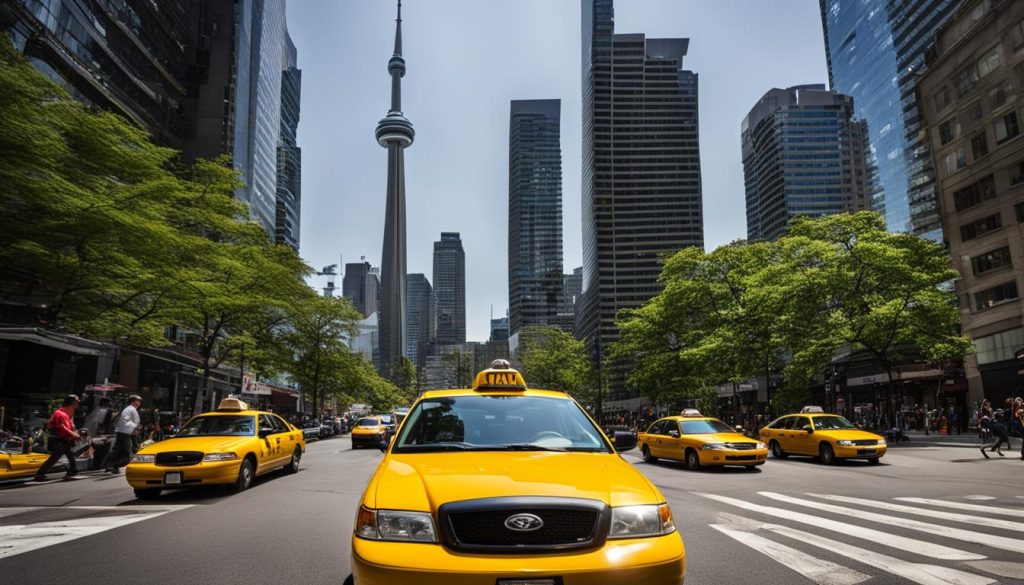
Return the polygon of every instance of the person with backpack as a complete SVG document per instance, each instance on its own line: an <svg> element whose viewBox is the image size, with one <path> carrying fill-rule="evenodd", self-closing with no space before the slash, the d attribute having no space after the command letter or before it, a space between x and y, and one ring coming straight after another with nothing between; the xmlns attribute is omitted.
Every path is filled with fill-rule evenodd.
<svg viewBox="0 0 1024 585"><path fill-rule="evenodd" d="M72 422L74 414L80 403L78 396L72 394L65 397L62 406L54 411L46 425L47 434L49 439L50 456L39 469L34 477L34 481L41 482L46 480L46 475L62 456L66 456L68 461L67 471L64 480L73 479L78 473L75 454L75 443L80 437Z"/></svg>

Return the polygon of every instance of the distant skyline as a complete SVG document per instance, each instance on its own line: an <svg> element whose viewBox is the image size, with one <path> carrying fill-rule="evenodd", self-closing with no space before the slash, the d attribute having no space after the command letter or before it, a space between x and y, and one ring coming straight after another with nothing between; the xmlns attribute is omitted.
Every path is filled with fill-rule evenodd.
<svg viewBox="0 0 1024 585"><path fill-rule="evenodd" d="M442 231L461 232L466 258L467 339L487 340L492 305L495 317L505 316L508 300L507 268L508 112L513 99L562 99L563 213L564 270L581 265L580 151L580 0L519 0L502 4L469 0L403 0L403 41L408 73L403 80L404 112L417 123L417 142L406 151L408 272L432 274L432 246ZM390 88L385 66L393 50L394 2L377 0L294 0L288 4L288 27L297 48L304 81L298 142L303 151L301 255L316 269L328 264L357 261L360 256L379 267L384 224L386 154L373 137L374 126L386 112ZM616 32L644 32L649 38L676 37L691 38L684 66L700 75L700 120L705 239L708 250L745 236L743 173L740 146L740 122L768 88L828 82L818 1L812 0L705 2L697 0L616 0ZM318 276L310 282L319 288L326 281Z"/></svg>

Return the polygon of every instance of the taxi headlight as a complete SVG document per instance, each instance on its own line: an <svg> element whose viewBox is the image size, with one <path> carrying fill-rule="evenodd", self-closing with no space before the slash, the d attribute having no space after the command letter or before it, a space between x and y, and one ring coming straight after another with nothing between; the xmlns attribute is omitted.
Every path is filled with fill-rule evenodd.
<svg viewBox="0 0 1024 585"><path fill-rule="evenodd" d="M883 438L879 438L877 441L877 445L880 446L885 446L886 444L886 440Z"/></svg>
<svg viewBox="0 0 1024 585"><path fill-rule="evenodd" d="M757 441L756 449L760 450L761 449L766 449L767 447L765 443L759 441L758 443Z"/></svg>
<svg viewBox="0 0 1024 585"><path fill-rule="evenodd" d="M358 513L354 531L357 536L369 539L391 541L422 542L438 542L430 513L395 510L377 510L361 507Z"/></svg>
<svg viewBox="0 0 1024 585"><path fill-rule="evenodd" d="M702 446L702 450L724 450L728 447L723 443L707 443Z"/></svg>
<svg viewBox="0 0 1024 585"><path fill-rule="evenodd" d="M850 447L855 446L855 442L851 440L841 440L837 441L838 446Z"/></svg>
<svg viewBox="0 0 1024 585"><path fill-rule="evenodd" d="M155 455L151 454L142 455L138 454L133 454L130 460L131 463L155 463Z"/></svg>
<svg viewBox="0 0 1024 585"><path fill-rule="evenodd" d="M236 453L208 453L204 456L203 461L210 462L224 461L235 460L238 458Z"/></svg>
<svg viewBox="0 0 1024 585"><path fill-rule="evenodd" d="M608 538L629 538L658 536L675 532L675 527L671 511L667 503L657 505L643 505L616 507L612 509L611 527Z"/></svg>

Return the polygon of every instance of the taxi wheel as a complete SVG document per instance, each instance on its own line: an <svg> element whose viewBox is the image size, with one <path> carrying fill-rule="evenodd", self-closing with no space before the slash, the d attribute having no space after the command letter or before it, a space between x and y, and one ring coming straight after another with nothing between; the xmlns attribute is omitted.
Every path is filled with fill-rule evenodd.
<svg viewBox="0 0 1024 585"><path fill-rule="evenodd" d="M698 453L692 449L687 449L685 456L685 463L688 470L694 471L699 470L701 467L700 459Z"/></svg>
<svg viewBox="0 0 1024 585"><path fill-rule="evenodd" d="M345 580L343 584L344 585L354 585L354 579L352 575L349 575Z"/></svg>
<svg viewBox="0 0 1024 585"><path fill-rule="evenodd" d="M230 485L229 488L232 492L240 492L245 490L251 485L254 475L254 467L251 459L247 458L240 465L238 477L235 483Z"/></svg>
<svg viewBox="0 0 1024 585"><path fill-rule="evenodd" d="M134 494L137 499L144 500L148 500L158 498L162 490L158 488L150 488L148 489L135 489Z"/></svg>
<svg viewBox="0 0 1024 585"><path fill-rule="evenodd" d="M880 463L880 458L876 457L874 458L872 458L868 459L868 462L873 465L876 465Z"/></svg>
<svg viewBox="0 0 1024 585"><path fill-rule="evenodd" d="M778 442L773 440L770 444L771 453L774 458L780 459L784 459L788 457L788 454L783 450Z"/></svg>
<svg viewBox="0 0 1024 585"><path fill-rule="evenodd" d="M649 446L644 445L642 449L642 454L643 460L647 463L655 463L659 460L650 454Z"/></svg>
<svg viewBox="0 0 1024 585"><path fill-rule="evenodd" d="M834 451L830 444L826 443L822 443L819 448L819 455L822 463L828 465L834 465L837 461Z"/></svg>
<svg viewBox="0 0 1024 585"><path fill-rule="evenodd" d="M284 467L286 473L293 474L298 472L301 456L301 449L298 447L296 447L290 460L289 464Z"/></svg>

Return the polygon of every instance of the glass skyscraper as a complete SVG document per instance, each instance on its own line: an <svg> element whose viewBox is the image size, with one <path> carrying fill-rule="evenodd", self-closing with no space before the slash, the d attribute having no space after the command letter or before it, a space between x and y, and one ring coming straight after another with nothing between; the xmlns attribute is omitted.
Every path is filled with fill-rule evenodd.
<svg viewBox="0 0 1024 585"><path fill-rule="evenodd" d="M406 278L406 355L413 363L418 371L424 366L430 340L435 333L434 310L435 300L434 293L430 283L424 274L408 274Z"/></svg>
<svg viewBox="0 0 1024 585"><path fill-rule="evenodd" d="M889 230L913 233L935 239L942 239L928 144L920 138L915 86L924 64L924 54L936 31L960 4L960 0L819 0L824 33L831 90L854 97L855 116L867 122L871 152L878 165L877 188L873 196L873 208L885 214Z"/></svg>
<svg viewBox="0 0 1024 585"><path fill-rule="evenodd" d="M562 294L563 265L562 238L562 174L560 140L560 100L551 100L516 100L511 102L509 144L509 212L508 239L510 334L515 335L524 327L554 325Z"/></svg>
<svg viewBox="0 0 1024 585"><path fill-rule="evenodd" d="M436 318L437 326L436 342L440 344L457 344L464 343L466 339L465 255L459 233L442 232L440 241L434 242L433 263L433 283L436 302Z"/></svg>
<svg viewBox="0 0 1024 585"><path fill-rule="evenodd" d="M281 79L281 113L280 134L278 148L277 189L275 231L275 240L279 243L285 243L298 250L300 233L301 185L301 149L297 146L296 137L300 114L301 72L297 67L297 52L290 36L286 31L285 58L285 67Z"/></svg>

